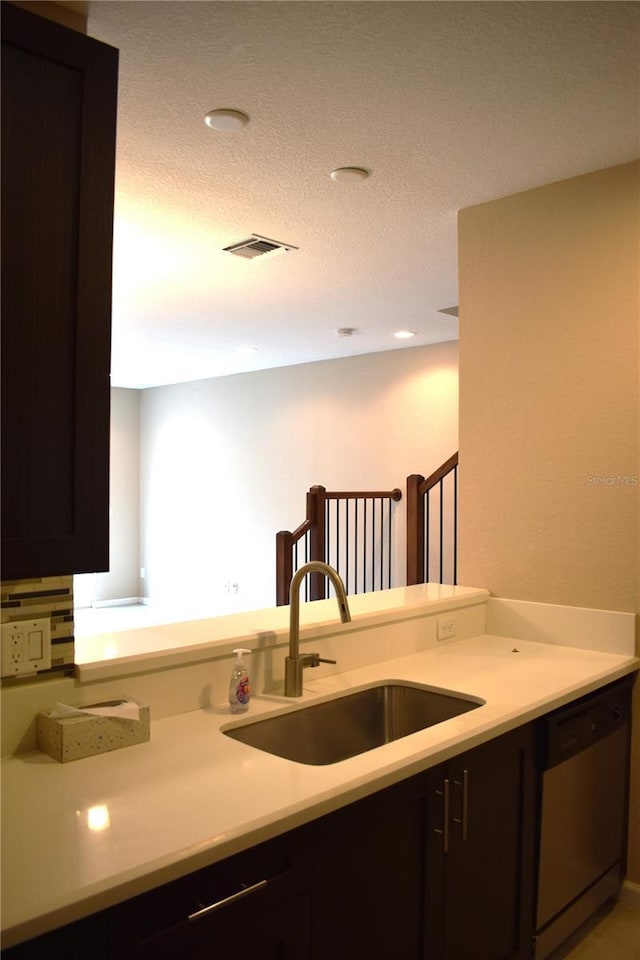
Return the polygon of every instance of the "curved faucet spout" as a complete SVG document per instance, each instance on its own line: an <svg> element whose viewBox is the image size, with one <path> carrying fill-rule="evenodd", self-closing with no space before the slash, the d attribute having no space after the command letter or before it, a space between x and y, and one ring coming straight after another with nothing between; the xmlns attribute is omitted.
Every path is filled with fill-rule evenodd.
<svg viewBox="0 0 640 960"><path fill-rule="evenodd" d="M300 696L302 692L302 673L305 666L317 666L321 660L317 654L299 655L299 631L300 587L303 579L309 573L322 573L330 579L334 587L342 623L351 621L351 616L343 580L335 569L322 561L311 561L299 568L293 576L290 587L290 618L289 641L289 656L285 658L285 696Z"/></svg>

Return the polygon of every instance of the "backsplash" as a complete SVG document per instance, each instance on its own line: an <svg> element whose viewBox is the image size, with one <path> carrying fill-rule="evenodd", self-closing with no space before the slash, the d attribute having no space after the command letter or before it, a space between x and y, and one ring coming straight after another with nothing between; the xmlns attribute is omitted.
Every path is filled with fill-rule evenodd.
<svg viewBox="0 0 640 960"><path fill-rule="evenodd" d="M72 673L74 659L73 574L60 576L1 581L0 607L2 624L46 617L50 618L51 632L51 648L52 664L51 669L39 672L34 679L43 679ZM2 678L2 685L13 685L22 682L20 678ZM33 676L24 679L34 680Z"/></svg>

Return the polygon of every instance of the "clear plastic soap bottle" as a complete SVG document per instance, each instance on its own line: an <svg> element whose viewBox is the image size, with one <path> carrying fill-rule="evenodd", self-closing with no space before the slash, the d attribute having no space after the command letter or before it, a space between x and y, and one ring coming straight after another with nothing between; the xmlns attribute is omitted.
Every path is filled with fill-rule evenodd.
<svg viewBox="0 0 640 960"><path fill-rule="evenodd" d="M233 651L236 656L230 679L229 688L229 701L232 713L241 713L248 711L251 691L248 671L242 659L243 654L248 654L252 651L242 648L238 648Z"/></svg>

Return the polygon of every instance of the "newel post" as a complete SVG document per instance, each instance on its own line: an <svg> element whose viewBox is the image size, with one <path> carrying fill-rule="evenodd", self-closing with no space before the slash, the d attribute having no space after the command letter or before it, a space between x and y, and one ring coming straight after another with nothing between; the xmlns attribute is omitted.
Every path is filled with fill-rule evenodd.
<svg viewBox="0 0 640 960"><path fill-rule="evenodd" d="M407 585L419 584L424 582L424 555L425 545L424 522L424 496L420 490L425 478L421 475L414 474L407 477L406 543L407 547L406 566L406 581Z"/></svg>
<svg viewBox="0 0 640 960"><path fill-rule="evenodd" d="M307 517L310 523L310 560L325 561L325 518L326 488L321 485L312 486L307 495ZM326 598L326 579L322 574L314 573L310 575L309 597L311 601Z"/></svg>
<svg viewBox="0 0 640 960"><path fill-rule="evenodd" d="M276 606L289 605L289 596L290 586L293 575L293 536L291 532L284 530L276 533Z"/></svg>

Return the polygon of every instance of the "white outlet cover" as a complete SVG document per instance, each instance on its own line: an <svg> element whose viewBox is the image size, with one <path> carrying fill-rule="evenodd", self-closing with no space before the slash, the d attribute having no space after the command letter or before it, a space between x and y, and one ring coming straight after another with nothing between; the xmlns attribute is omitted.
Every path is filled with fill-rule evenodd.
<svg viewBox="0 0 640 960"><path fill-rule="evenodd" d="M45 670L51 668L51 631L49 618L41 618L36 620L22 621L15 621L2 625L1 642L2 677L11 677L32 675L41 670Z"/></svg>
<svg viewBox="0 0 640 960"><path fill-rule="evenodd" d="M439 618L437 622L437 640L440 641L456 637L456 620L453 616L448 618Z"/></svg>

